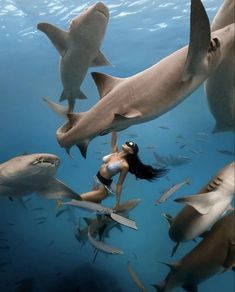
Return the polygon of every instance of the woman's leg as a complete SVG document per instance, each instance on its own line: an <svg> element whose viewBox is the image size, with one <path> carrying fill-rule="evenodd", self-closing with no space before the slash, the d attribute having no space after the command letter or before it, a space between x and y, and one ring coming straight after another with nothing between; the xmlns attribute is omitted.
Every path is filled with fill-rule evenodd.
<svg viewBox="0 0 235 292"><path fill-rule="evenodd" d="M84 201L88 201L92 202L99 203L108 196L108 192L104 186L100 186L98 189L87 192L80 195L81 199Z"/></svg>

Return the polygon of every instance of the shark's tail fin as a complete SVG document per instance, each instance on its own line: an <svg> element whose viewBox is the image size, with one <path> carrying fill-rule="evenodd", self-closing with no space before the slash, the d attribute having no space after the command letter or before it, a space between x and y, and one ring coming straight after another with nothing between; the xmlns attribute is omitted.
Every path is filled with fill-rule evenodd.
<svg viewBox="0 0 235 292"><path fill-rule="evenodd" d="M65 118L66 118L68 113L69 113L69 106L62 106L54 102L53 102L46 97L43 97L43 99L53 111L59 115L64 117Z"/></svg>

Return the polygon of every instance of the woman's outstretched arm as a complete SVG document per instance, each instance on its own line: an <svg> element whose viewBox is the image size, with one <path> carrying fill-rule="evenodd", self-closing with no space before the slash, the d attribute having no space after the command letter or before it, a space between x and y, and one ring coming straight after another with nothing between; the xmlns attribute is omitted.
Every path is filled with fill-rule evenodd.
<svg viewBox="0 0 235 292"><path fill-rule="evenodd" d="M117 152L118 152L117 137L117 132L112 132L111 141L111 149L112 153Z"/></svg>
<svg viewBox="0 0 235 292"><path fill-rule="evenodd" d="M117 210L119 209L121 193L122 191L122 187L129 168L128 165L124 165L126 166L123 166L121 171L119 177L116 188L116 203L114 209Z"/></svg>

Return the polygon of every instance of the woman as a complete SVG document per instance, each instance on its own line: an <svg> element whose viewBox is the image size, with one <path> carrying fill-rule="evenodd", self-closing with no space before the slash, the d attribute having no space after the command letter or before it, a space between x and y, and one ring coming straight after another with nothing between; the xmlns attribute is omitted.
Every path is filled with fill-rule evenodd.
<svg viewBox="0 0 235 292"><path fill-rule="evenodd" d="M116 204L114 208L116 210L119 208L120 198L124 181L127 174L129 172L135 175L137 179L145 179L151 181L160 177L164 175L168 170L164 168L160 169L154 168L152 166L143 164L138 157L138 153L139 149L136 143L131 141L127 142L122 145L122 150L118 152L117 141L117 136L116 132L113 132L111 141L112 153L103 157L103 163L100 168L96 175L95 180L92 191L85 193L81 195L82 200L99 203L106 198L111 191L112 177L119 173L119 177L117 182L116 191Z"/></svg>

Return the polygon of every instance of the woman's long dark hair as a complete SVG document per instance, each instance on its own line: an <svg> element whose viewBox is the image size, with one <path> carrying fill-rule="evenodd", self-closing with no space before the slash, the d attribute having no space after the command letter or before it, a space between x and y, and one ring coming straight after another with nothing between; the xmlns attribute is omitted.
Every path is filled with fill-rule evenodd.
<svg viewBox="0 0 235 292"><path fill-rule="evenodd" d="M160 177L164 176L168 171L168 169L164 168L155 168L150 165L145 165L147 164L142 163L138 155L136 154L128 154L124 157L127 162L129 166L129 172L135 175L137 179L144 179L150 181L152 181L159 178Z"/></svg>

